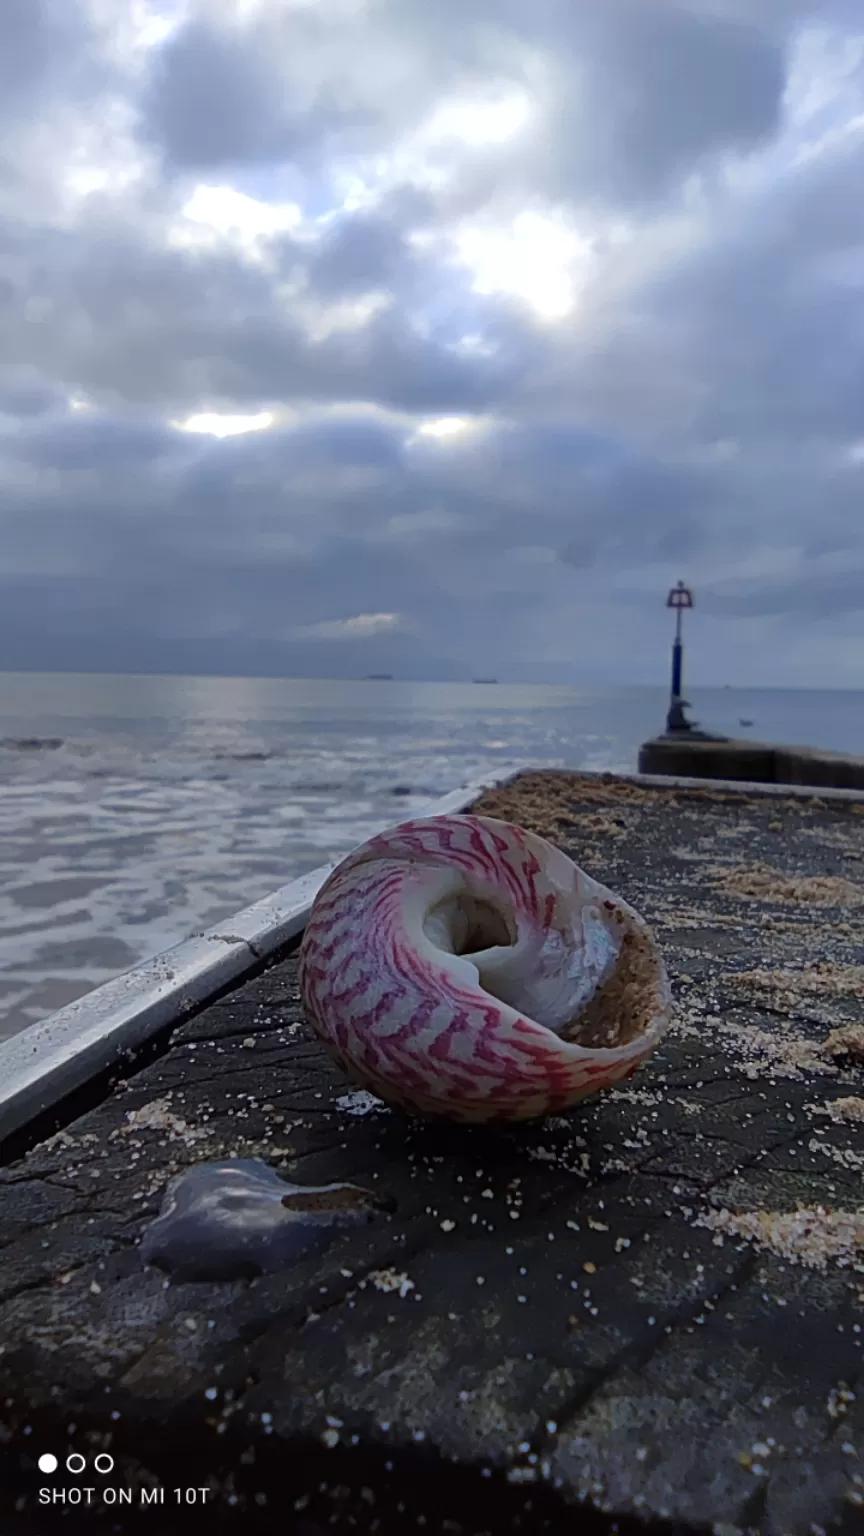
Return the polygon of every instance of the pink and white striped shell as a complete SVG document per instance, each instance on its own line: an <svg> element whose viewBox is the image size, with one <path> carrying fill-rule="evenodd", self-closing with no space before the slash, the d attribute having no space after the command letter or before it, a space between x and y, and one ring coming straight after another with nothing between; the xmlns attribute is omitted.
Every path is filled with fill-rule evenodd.
<svg viewBox="0 0 864 1536"><path fill-rule="evenodd" d="M446 815L410 821L376 835L337 866L317 895L300 950L300 987L309 1021L350 1078L382 1099L418 1113L476 1122L528 1120L563 1110L592 1093L632 1075L655 1048L671 1019L670 985L655 939L639 915L545 840L515 825L483 816Z"/></svg>

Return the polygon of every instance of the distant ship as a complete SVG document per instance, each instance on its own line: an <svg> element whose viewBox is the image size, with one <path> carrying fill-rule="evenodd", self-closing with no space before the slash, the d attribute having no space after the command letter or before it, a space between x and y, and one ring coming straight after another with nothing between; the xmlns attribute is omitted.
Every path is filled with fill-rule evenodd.
<svg viewBox="0 0 864 1536"><path fill-rule="evenodd" d="M372 673L367 675L367 680L386 680L388 681L393 680L393 674L385 673Z"/></svg>
<svg viewBox="0 0 864 1536"><path fill-rule="evenodd" d="M497 684L499 680L493 677L477 677L471 680L476 684Z"/></svg>

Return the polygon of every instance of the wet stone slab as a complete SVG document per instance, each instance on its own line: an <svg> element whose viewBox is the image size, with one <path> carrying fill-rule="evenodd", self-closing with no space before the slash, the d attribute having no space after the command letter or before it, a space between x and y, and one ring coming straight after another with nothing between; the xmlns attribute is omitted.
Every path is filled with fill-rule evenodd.
<svg viewBox="0 0 864 1536"><path fill-rule="evenodd" d="M864 1062L864 806L671 790L541 772L485 796L480 807L551 837L655 923L673 979L678 1019L662 1048L632 1082L555 1120L506 1132L413 1122L352 1089L310 1036L297 995L296 956L288 955L178 1029L161 1057L0 1174L0 1529L23 1536L62 1531L357 1531L744 1532L781 1536L864 1531ZM372 1191L384 1206L369 1223L335 1231L330 1245L255 1281L175 1283L141 1264L137 1246L170 1178L197 1162L235 1157L263 1159L297 1185L347 1181ZM39 1505L39 1488L93 1487L91 1505ZM62 1471L70 1450L87 1458L86 1478ZM62 1460L53 1477L34 1466L46 1450ZM97 1452L115 1458L108 1476L92 1470ZM109 1487L134 1499L120 1509Z"/></svg>

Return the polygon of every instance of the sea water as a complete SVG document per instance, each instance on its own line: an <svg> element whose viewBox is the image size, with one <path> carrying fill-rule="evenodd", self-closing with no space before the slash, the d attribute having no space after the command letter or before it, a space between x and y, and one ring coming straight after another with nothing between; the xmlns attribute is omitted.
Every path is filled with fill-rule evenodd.
<svg viewBox="0 0 864 1536"><path fill-rule="evenodd" d="M401 682L32 674L0 674L0 1037L18 1030L130 966L225 917L312 868L344 855L377 828L422 813L431 800L464 783L534 765L603 770L634 770L640 742L662 728L667 701L663 689ZM864 693L723 690L692 691L695 718L719 731L864 754Z"/></svg>

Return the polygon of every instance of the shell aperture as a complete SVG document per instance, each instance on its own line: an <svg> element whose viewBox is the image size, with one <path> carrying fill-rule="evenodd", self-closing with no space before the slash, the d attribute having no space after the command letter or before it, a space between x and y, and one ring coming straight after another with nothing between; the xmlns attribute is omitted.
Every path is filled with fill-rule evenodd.
<svg viewBox="0 0 864 1536"><path fill-rule="evenodd" d="M547 841L515 825L483 816L454 815L412 820L378 834L336 866L316 897L300 949L300 987L309 1022L350 1077L383 1099L420 1114L442 1115L458 1121L518 1121L555 1113L632 1074L655 1047L671 1020L671 995L664 964L652 932L636 912Z"/></svg>

